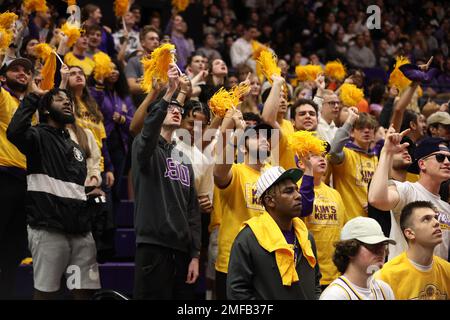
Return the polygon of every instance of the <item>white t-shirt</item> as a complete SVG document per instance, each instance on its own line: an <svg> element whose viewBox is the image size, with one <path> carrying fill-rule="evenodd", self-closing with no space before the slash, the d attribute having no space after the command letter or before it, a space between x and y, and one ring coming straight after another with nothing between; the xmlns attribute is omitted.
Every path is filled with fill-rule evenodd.
<svg viewBox="0 0 450 320"><path fill-rule="evenodd" d="M439 195L436 195L430 192L418 182L413 183L409 182L399 182L391 179L389 185L395 184L400 197L399 201L392 211L398 224L399 224L401 211L408 204L415 201L429 201L438 209L439 215L438 221L439 220L443 235L443 242L435 248L434 254L445 260L448 260L448 253L450 242L450 204L441 200Z"/></svg>
<svg viewBox="0 0 450 320"><path fill-rule="evenodd" d="M329 143L331 143L335 136L338 129L333 120L329 125L321 116L319 116L319 120L317 128L317 132L320 137L325 140Z"/></svg>
<svg viewBox="0 0 450 320"><path fill-rule="evenodd" d="M196 146L192 146L180 140L179 139L178 135L175 136L176 146L177 149L183 152L183 154L189 158L189 161L185 161L192 164L193 169L195 178L195 186L198 196L204 195L208 195L211 202L213 201L214 178L213 177L214 159L208 159Z"/></svg>
<svg viewBox="0 0 450 320"><path fill-rule="evenodd" d="M357 286L350 281L345 276L341 276L330 284L322 293L319 300L395 300L394 294L390 286L385 281L369 278L369 288L364 288Z"/></svg>
<svg viewBox="0 0 450 320"><path fill-rule="evenodd" d="M397 243L395 245L391 244L389 244L389 248L388 261L389 261L402 253L407 250L408 246L405 237L404 237L399 224L393 212L391 210L390 214L391 220L391 226L389 238L393 239ZM398 218L399 220L399 215Z"/></svg>
<svg viewBox="0 0 450 320"><path fill-rule="evenodd" d="M248 58L253 52L253 48L251 43L242 38L238 38L232 45L230 49L230 56L233 68L239 65L244 63L248 65L252 69L254 73L256 69L256 63L252 57Z"/></svg>

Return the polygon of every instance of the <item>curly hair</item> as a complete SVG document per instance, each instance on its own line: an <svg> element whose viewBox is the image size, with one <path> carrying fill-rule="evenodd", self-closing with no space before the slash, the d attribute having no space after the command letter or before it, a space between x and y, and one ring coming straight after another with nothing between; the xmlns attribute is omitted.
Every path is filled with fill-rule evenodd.
<svg viewBox="0 0 450 320"><path fill-rule="evenodd" d="M342 275L346 270L350 262L350 258L356 256L360 248L361 244L358 240L353 239L351 240L340 241L335 243L335 251L333 257L333 261L336 266L338 270Z"/></svg>

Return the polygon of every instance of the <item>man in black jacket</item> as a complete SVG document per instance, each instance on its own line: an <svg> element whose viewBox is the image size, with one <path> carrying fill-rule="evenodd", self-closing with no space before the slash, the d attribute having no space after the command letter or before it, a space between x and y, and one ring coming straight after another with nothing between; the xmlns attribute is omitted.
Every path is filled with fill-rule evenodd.
<svg viewBox="0 0 450 320"><path fill-rule="evenodd" d="M66 124L74 122L74 101L69 92L62 89L52 89L41 98L35 93L26 95L13 117L7 130L7 137L27 158L27 187L26 206L29 247L32 254L35 294L34 299L56 299L62 275L66 273L68 289L73 289L75 299L88 298L94 289L100 289L95 243L91 231L91 218L86 206L87 197L84 186L87 172L85 155L78 145L70 139L70 135L65 128ZM31 119L39 104L40 125L31 126Z"/></svg>
<svg viewBox="0 0 450 320"><path fill-rule="evenodd" d="M305 225L299 217L302 205L301 196L298 190L297 182L303 173L298 169L290 169L286 171L281 167L271 167L265 171L257 181L257 196L265 207L266 212L245 222L245 226L237 236L232 246L228 268L227 285L227 295L229 299L248 300L258 299L271 300L317 300L321 293L320 281L321 275L317 261L317 255L315 243L313 237L308 231Z"/></svg>
<svg viewBox="0 0 450 320"><path fill-rule="evenodd" d="M137 247L135 261L135 276L134 299L193 299L193 286L198 276L200 247L201 224L197 196L194 185L193 166L177 161L182 158L172 142L172 134L180 126L183 109L176 105L170 103L179 83L179 74L173 63L168 71L169 81L168 88L163 98L151 106L142 131L134 140L132 151L132 175L135 194L135 226Z"/></svg>

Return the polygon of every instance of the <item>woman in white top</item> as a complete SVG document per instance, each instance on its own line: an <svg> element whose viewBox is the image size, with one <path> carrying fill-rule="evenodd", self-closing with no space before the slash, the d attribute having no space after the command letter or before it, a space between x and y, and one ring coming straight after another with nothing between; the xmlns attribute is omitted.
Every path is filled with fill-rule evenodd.
<svg viewBox="0 0 450 320"><path fill-rule="evenodd" d="M395 300L394 294L390 286L386 283L382 281L373 279L372 274L383 266L387 253L388 243L395 244L394 240L385 237L379 224L373 218L357 217L347 222L341 232L341 241L335 244L336 248L333 258L333 261L342 275L331 283L323 292L320 298L322 300Z"/></svg>

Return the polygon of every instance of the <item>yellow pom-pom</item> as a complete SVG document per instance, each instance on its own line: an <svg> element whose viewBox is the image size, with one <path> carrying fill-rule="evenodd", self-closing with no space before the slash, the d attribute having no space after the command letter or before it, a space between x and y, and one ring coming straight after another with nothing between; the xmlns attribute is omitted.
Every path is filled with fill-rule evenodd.
<svg viewBox="0 0 450 320"><path fill-rule="evenodd" d="M39 12L47 12L48 10L48 8L45 0L24 0L23 5L25 11L29 13L36 11Z"/></svg>
<svg viewBox="0 0 450 320"><path fill-rule="evenodd" d="M32 263L32 258L30 257L23 259L21 263L21 264L26 265L31 265Z"/></svg>
<svg viewBox="0 0 450 320"><path fill-rule="evenodd" d="M233 94L228 91L224 88L222 87L213 95L209 101L209 106L213 114L216 116L223 118L228 110L236 106L236 99L233 95Z"/></svg>
<svg viewBox="0 0 450 320"><path fill-rule="evenodd" d="M12 27L12 26L18 18L18 16L14 13L7 11L1 14L0 15L0 26L6 29L8 29Z"/></svg>
<svg viewBox="0 0 450 320"><path fill-rule="evenodd" d="M13 34L10 29L6 29L2 27L0 27L0 51L3 51L7 49L11 43L13 39Z"/></svg>
<svg viewBox="0 0 450 320"><path fill-rule="evenodd" d="M174 62L175 45L166 43L155 49L152 53L150 58L144 56L141 60L143 66L144 74L144 78L141 84L141 88L147 93L152 90L153 82L154 79L165 85L168 81L168 74L169 64Z"/></svg>
<svg viewBox="0 0 450 320"><path fill-rule="evenodd" d="M45 43L40 43L34 47L35 52L37 57L43 60L44 64L41 71L42 80L39 87L43 90L51 90L54 86L54 77L56 69L56 56L53 48L49 44Z"/></svg>
<svg viewBox="0 0 450 320"><path fill-rule="evenodd" d="M268 50L268 47L255 40L252 40L251 42L252 46L253 54L252 56L255 61L257 61L260 55L263 50ZM256 66L256 74L260 82L263 82L264 78L264 75L262 71L261 65L257 63Z"/></svg>
<svg viewBox="0 0 450 320"><path fill-rule="evenodd" d="M231 89L231 93L233 97L234 102L234 106L237 106L240 102L242 97L247 94L250 90L250 85L246 83L240 83L239 85L235 86Z"/></svg>
<svg viewBox="0 0 450 320"><path fill-rule="evenodd" d="M68 23L66 23L61 27L61 31L68 37L67 44L68 47L72 47L75 43L81 36L81 32L80 28L77 27Z"/></svg>
<svg viewBox="0 0 450 320"><path fill-rule="evenodd" d="M49 58L53 52L54 49L48 44L46 43L38 43L34 48L35 53L38 58L45 60Z"/></svg>
<svg viewBox="0 0 450 320"><path fill-rule="evenodd" d="M76 0L66 0L66 1L68 5L68 6L75 5L76 5Z"/></svg>
<svg viewBox="0 0 450 320"><path fill-rule="evenodd" d="M356 87L356 85L348 83L344 83L340 88L340 99L344 105L351 107L353 107L357 105L364 97L364 91Z"/></svg>
<svg viewBox="0 0 450 320"><path fill-rule="evenodd" d="M340 81L344 79L346 75L346 69L344 65L338 60L333 61L329 62L325 65L325 75L329 77Z"/></svg>
<svg viewBox="0 0 450 320"><path fill-rule="evenodd" d="M114 11L116 16L119 17L123 17L127 13L129 6L129 1L127 0L115 0L114 5Z"/></svg>
<svg viewBox="0 0 450 320"><path fill-rule="evenodd" d="M186 10L186 9L189 5L189 0L172 0L172 5L176 8L178 12L182 12L182 11Z"/></svg>
<svg viewBox="0 0 450 320"><path fill-rule="evenodd" d="M288 143L290 147L300 158L309 155L309 154L314 155L321 155L325 152L326 148L326 142L322 140L315 136L313 132L301 130L289 135L288 138Z"/></svg>
<svg viewBox="0 0 450 320"><path fill-rule="evenodd" d="M256 59L257 65L261 66L261 71L266 78L269 82L270 83L272 83L271 75L276 75L280 76L281 74L281 69L278 67L277 62L277 58L275 54L271 52L266 48L263 48L265 49L261 50L260 54L257 60Z"/></svg>
<svg viewBox="0 0 450 320"><path fill-rule="evenodd" d="M101 51L93 55L93 59L95 63L94 71L94 79L97 81L102 80L109 76L112 72L114 68L114 65L111 59L108 55Z"/></svg>
<svg viewBox="0 0 450 320"><path fill-rule="evenodd" d="M313 65L310 64L306 65L298 65L295 69L296 74L299 81L314 81L317 77L319 74L323 72L322 67L319 65Z"/></svg>
<svg viewBox="0 0 450 320"><path fill-rule="evenodd" d="M390 87L395 86L400 92L407 88L411 83L411 80L410 80L404 76L402 72L400 71L399 67L410 62L407 57L399 56L396 59L396 63L393 70L390 75L389 79L389 83L388 83Z"/></svg>

